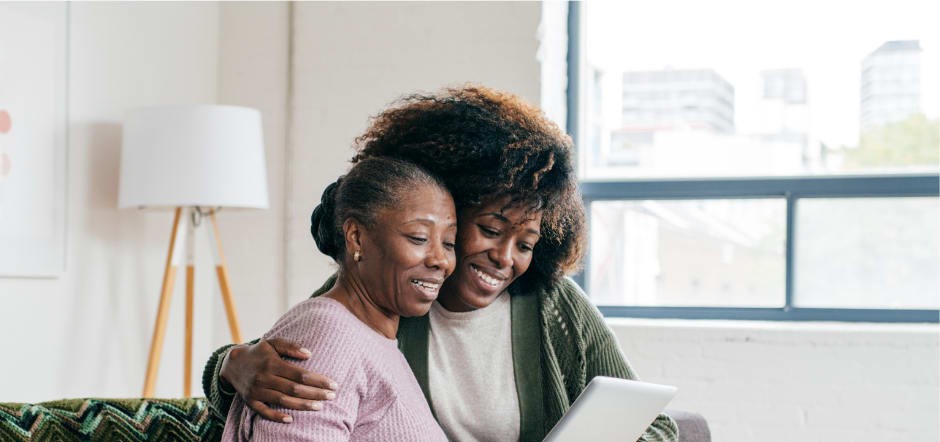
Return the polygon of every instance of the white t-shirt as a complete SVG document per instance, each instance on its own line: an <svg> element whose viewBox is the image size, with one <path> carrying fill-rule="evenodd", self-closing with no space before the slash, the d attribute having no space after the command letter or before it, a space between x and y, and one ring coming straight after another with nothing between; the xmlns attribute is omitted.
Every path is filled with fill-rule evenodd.
<svg viewBox="0 0 940 442"><path fill-rule="evenodd" d="M467 312L450 312L435 301L429 313L430 327L428 365L430 394L434 411L449 440L453 442L474 441L518 441L520 430L520 412L515 381L512 353L510 294L503 292L493 303L483 309Z"/></svg>

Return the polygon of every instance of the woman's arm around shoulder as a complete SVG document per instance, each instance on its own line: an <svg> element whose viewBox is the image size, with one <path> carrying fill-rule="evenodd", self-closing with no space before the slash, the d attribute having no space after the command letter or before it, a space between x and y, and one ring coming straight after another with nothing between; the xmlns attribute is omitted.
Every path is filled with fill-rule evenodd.
<svg viewBox="0 0 940 442"><path fill-rule="evenodd" d="M310 349L311 355L308 359L290 361L303 370L320 373L338 381L335 399L319 404L316 410L295 410L280 406L271 406L274 410L291 416L291 424L286 424L263 419L247 407L242 411L241 425L250 425L251 439L261 441L298 441L302 440L333 441L347 441L356 423L360 400L365 395L362 369L356 362L361 359L361 349L334 317L319 311L311 311L291 316L290 312L275 325L265 338L270 339L274 338L296 342Z"/></svg>
<svg viewBox="0 0 940 442"><path fill-rule="evenodd" d="M213 414L224 420L227 416L232 400L236 393L248 400L249 406L266 419L282 422L289 415L272 410L267 404L275 404L296 410L309 409L316 401L329 400L333 389L331 380L319 374L308 372L280 359L286 357L303 360L309 357L309 350L287 340L262 340L256 339L246 344L226 345L213 352L203 371L203 389ZM310 298L317 297L329 289L335 282L334 274Z"/></svg>
<svg viewBox="0 0 940 442"><path fill-rule="evenodd" d="M235 394L230 385L222 379L220 374L223 360L227 355L229 351L236 344L229 344L221 347L214 351L204 367L202 379L202 385L211 411L215 416L225 420Z"/></svg>

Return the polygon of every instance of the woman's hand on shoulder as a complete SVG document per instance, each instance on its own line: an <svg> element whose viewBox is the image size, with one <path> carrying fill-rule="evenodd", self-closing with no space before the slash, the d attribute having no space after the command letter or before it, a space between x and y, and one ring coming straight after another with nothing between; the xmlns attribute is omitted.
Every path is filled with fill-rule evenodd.
<svg viewBox="0 0 940 442"><path fill-rule="evenodd" d="M281 422L292 422L290 415L273 410L270 406L276 406L296 410L319 410L323 407L320 401L335 399L336 383L322 375L307 371L282 359L282 356L304 360L311 356L310 352L288 341L276 339L262 340L252 345L243 344L232 347L224 359L220 373L223 380L232 386L250 408L266 419Z"/></svg>

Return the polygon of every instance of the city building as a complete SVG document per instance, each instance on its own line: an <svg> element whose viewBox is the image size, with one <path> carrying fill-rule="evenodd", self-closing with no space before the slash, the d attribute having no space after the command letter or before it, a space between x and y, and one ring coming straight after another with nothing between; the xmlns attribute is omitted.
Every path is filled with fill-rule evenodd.
<svg viewBox="0 0 940 442"><path fill-rule="evenodd" d="M770 100L780 100L788 104L805 104L807 101L807 83L802 69L788 68L786 69L775 69L765 70L761 72L763 83L763 98Z"/></svg>
<svg viewBox="0 0 940 442"><path fill-rule="evenodd" d="M729 134L734 132L734 87L712 69L681 70L665 69L667 70L625 72L623 76L622 101L622 121L624 130L649 132L662 130L693 129Z"/></svg>
<svg viewBox="0 0 940 442"><path fill-rule="evenodd" d="M757 130L766 141L783 141L799 143L803 145L807 145L810 128L809 108L807 96L807 84L803 71L799 69L775 69L761 71L763 87L762 99L755 109Z"/></svg>
<svg viewBox="0 0 940 442"><path fill-rule="evenodd" d="M922 50L918 40L906 40L902 41L888 41L862 60L860 99L860 124L863 131L867 129L902 120L913 114L921 112L921 58Z"/></svg>
<svg viewBox="0 0 940 442"><path fill-rule="evenodd" d="M794 151L799 157L802 171L811 171L821 169L823 160L818 140L811 139L811 111L805 74L802 69L794 68L761 70L762 84L763 88L761 100L754 105L752 112L754 119L753 132L763 144L789 143L800 147L798 151Z"/></svg>

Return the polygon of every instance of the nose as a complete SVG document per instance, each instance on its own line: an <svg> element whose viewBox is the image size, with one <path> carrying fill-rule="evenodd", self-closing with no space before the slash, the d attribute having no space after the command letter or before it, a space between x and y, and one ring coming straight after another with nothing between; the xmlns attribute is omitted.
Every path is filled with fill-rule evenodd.
<svg viewBox="0 0 940 442"><path fill-rule="evenodd" d="M507 239L498 243L498 244L489 250L488 255L489 259L501 269L511 267L513 261L512 258L512 251L513 241Z"/></svg>
<svg viewBox="0 0 940 442"><path fill-rule="evenodd" d="M448 262L450 261L447 250L445 249L443 245L438 243L430 248L425 259L425 264L428 268L441 269L445 270L445 274L449 274L452 270L452 265Z"/></svg>

